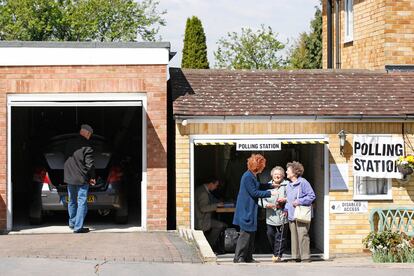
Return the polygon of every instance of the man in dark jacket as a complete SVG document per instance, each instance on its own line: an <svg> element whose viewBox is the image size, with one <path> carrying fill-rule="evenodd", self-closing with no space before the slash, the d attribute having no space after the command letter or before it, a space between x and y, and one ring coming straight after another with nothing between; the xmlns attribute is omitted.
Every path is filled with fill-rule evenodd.
<svg viewBox="0 0 414 276"><path fill-rule="evenodd" d="M91 126L85 124L81 126L80 135L75 139L68 142L65 148L65 152L64 177L64 181L68 186L69 204L68 202L69 223L69 227L74 230L74 233L85 233L89 232L89 228L83 227L84 220L87 212L87 198L89 185L95 185L95 173L93 153L93 149L90 144L89 140L93 132L93 130Z"/></svg>
<svg viewBox="0 0 414 276"><path fill-rule="evenodd" d="M196 223L195 227L199 230L203 230L205 236L212 249L216 252L220 253L221 249L217 242L221 233L224 231L227 226L226 224L213 218L212 217L214 213L218 207L222 207L225 205L213 196L211 192L217 189L219 185L219 181L215 178L207 179L206 183L200 186L196 189L195 196L195 211Z"/></svg>

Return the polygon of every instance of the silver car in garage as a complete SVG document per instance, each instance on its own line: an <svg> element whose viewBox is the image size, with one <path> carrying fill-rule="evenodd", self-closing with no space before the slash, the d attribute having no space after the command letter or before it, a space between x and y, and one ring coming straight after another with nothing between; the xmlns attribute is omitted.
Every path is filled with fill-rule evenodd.
<svg viewBox="0 0 414 276"><path fill-rule="evenodd" d="M44 164L36 166L33 175L33 195L29 215L30 223L34 224L38 224L42 223L44 213L52 211L67 210L68 198L67 186L63 181L64 153L66 143L71 139L75 139L79 134L74 133L56 136L51 139L47 147L43 150ZM122 166L113 160L113 154L104 137L95 134L90 141L94 151L94 155L96 175L96 185L89 187L88 200L88 210L96 210L102 215L107 215L112 212L114 212L115 223L127 223L128 217L128 206Z"/></svg>

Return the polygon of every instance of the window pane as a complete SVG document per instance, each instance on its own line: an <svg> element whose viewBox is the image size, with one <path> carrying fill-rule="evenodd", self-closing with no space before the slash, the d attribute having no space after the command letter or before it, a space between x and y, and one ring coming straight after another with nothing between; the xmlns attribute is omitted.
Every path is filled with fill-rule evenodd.
<svg viewBox="0 0 414 276"><path fill-rule="evenodd" d="M353 0L345 0L344 4L345 16L345 27L344 25L345 33L345 42L348 42L353 40Z"/></svg>
<svg viewBox="0 0 414 276"><path fill-rule="evenodd" d="M360 177L356 177L356 187L355 185L357 195L386 195L388 192L388 179L384 178L380 178Z"/></svg>
<svg viewBox="0 0 414 276"><path fill-rule="evenodd" d="M349 0L346 0L346 33L347 37L349 34L349 30L350 24L349 26L350 20L350 13L349 4Z"/></svg>

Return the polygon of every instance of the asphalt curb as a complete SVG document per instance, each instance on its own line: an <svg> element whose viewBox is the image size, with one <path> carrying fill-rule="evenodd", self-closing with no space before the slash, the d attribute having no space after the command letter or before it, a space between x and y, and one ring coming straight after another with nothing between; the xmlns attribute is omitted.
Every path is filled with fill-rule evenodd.
<svg viewBox="0 0 414 276"><path fill-rule="evenodd" d="M212 250L202 231L198 230L194 230L185 228L182 228L178 230L179 234L182 238L188 242L194 242L199 251L202 261L206 263L215 263L217 262L217 258L213 251Z"/></svg>

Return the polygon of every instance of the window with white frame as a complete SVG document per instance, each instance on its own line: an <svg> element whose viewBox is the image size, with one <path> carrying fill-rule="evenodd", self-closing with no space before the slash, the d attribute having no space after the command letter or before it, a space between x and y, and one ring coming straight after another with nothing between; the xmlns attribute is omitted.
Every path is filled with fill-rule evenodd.
<svg viewBox="0 0 414 276"><path fill-rule="evenodd" d="M359 200L375 200L392 199L392 183L391 179L387 178L376 178L366 177L354 176L354 199Z"/></svg>
<svg viewBox="0 0 414 276"><path fill-rule="evenodd" d="M344 0L345 22L344 30L345 32L345 43L353 41L353 0Z"/></svg>

